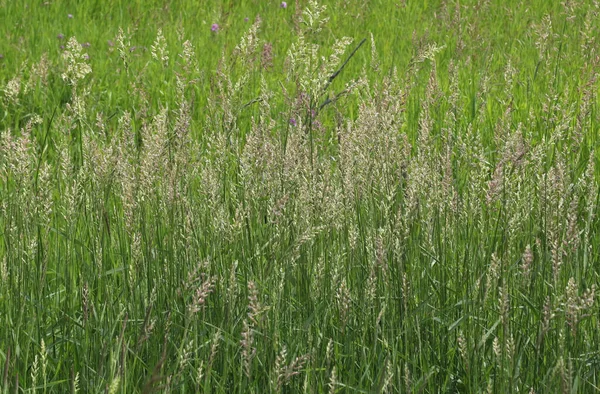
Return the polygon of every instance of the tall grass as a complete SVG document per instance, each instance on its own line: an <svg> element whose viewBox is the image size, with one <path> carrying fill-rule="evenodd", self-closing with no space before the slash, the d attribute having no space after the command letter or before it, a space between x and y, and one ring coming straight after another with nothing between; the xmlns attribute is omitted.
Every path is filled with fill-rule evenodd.
<svg viewBox="0 0 600 394"><path fill-rule="evenodd" d="M282 8L278 2L98 2L30 4L0 0L0 32L6 40L0 46L0 350L2 392L434 392L594 392L600 390L600 324L596 291L600 275L597 171L599 6L594 2L421 2L295 1Z"/></svg>

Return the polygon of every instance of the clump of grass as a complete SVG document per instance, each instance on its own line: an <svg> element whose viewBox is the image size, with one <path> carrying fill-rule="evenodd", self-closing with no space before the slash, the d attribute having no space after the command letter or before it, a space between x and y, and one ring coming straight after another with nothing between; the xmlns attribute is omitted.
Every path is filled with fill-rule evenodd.
<svg viewBox="0 0 600 394"><path fill-rule="evenodd" d="M104 31L86 11L47 4L26 14L16 3L0 2L0 15L39 21L49 31L58 27L50 16L63 15L60 36L34 47L27 44L35 35L16 23L22 38L6 55L26 63L0 61L0 355L2 392L225 392L229 391L318 392L513 392L589 392L598 388L598 262L597 87L597 6L590 4L540 2L536 7L467 2L399 3L390 11L353 1L240 7L231 13L216 6L208 11L202 35L166 24L152 32L142 23L147 14L190 18L197 10L185 1L160 8L150 0L145 13L136 5L116 7L142 19L128 22L118 18ZM370 7L383 20L404 20L413 35L409 46L381 38L388 33L363 7ZM96 40L70 21L87 20Z"/></svg>

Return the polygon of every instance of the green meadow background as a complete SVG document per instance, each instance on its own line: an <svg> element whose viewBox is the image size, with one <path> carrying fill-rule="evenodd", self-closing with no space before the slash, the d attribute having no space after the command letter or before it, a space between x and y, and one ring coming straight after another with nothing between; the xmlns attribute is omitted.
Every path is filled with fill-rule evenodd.
<svg viewBox="0 0 600 394"><path fill-rule="evenodd" d="M36 392L147 393L157 392L464 393L590 393L600 391L600 320L596 290L600 282L600 231L598 218L599 32L600 3L593 1L300 1L0 1L0 390L4 393Z"/></svg>

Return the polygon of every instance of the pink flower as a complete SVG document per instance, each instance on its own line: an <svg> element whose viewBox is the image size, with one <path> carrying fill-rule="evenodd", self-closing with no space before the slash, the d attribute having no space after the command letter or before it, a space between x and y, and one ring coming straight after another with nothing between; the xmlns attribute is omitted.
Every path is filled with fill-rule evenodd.
<svg viewBox="0 0 600 394"><path fill-rule="evenodd" d="M219 28L219 25L217 23L213 23L215 24L212 24L211 29L212 32L218 32Z"/></svg>
<svg viewBox="0 0 600 394"><path fill-rule="evenodd" d="M283 1L280 6L282 8L287 8L287 3L284 1Z"/></svg>

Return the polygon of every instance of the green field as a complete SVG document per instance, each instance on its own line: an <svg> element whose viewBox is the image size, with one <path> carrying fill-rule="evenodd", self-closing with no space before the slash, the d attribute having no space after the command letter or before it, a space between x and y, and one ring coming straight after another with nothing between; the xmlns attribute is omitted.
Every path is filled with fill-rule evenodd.
<svg viewBox="0 0 600 394"><path fill-rule="evenodd" d="M0 393L457 393L600 393L600 256L599 179L600 5L597 1L353 0L308 1L225 0L41 1L0 0Z"/></svg>

